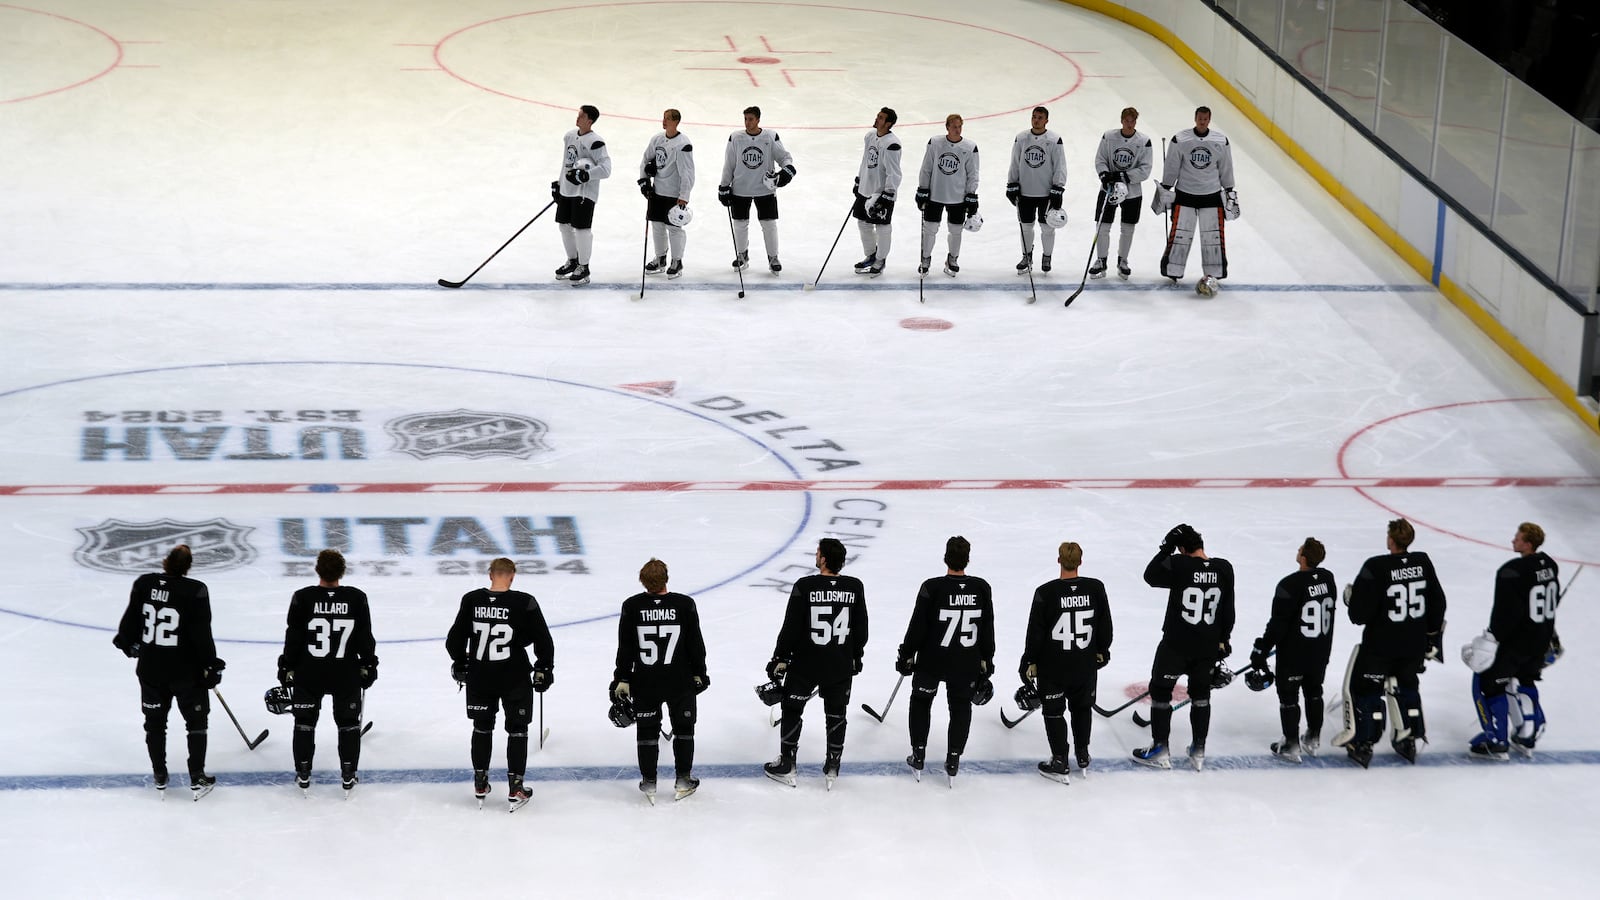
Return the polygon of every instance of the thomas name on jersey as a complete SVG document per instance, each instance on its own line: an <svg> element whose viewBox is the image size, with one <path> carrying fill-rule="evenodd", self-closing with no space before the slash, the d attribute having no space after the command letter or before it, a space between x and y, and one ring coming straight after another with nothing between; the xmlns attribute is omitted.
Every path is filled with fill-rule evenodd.
<svg viewBox="0 0 1600 900"><path fill-rule="evenodd" d="M664 609L644 609L638 610L637 615L641 621L677 621L677 609L667 608Z"/></svg>

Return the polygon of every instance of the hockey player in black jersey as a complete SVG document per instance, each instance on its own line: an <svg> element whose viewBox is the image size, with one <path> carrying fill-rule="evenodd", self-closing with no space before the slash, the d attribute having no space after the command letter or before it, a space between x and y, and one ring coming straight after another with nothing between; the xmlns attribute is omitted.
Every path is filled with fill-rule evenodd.
<svg viewBox="0 0 1600 900"><path fill-rule="evenodd" d="M1324 718L1323 686L1332 643L1337 583L1331 572L1319 567L1327 554L1321 542L1309 536L1296 551L1297 571L1281 579L1274 592L1269 619L1262 636L1255 641L1251 656L1251 688L1264 687L1262 674L1272 676L1269 658L1276 650L1277 660L1276 685L1283 739L1270 745L1273 753L1281 761L1300 764L1302 751L1314 756L1319 744ZM1306 729L1302 740L1300 729L1300 696L1304 695Z"/></svg>
<svg viewBox="0 0 1600 900"><path fill-rule="evenodd" d="M367 596L361 590L340 584L347 566L341 553L326 548L318 554L315 565L318 583L296 591L289 605L283 651L278 660L279 684L292 689L295 726L292 749L297 786L303 791L309 790L315 747L315 733L323 697L331 697L332 714L338 730L337 746L342 784L347 798L358 782L363 692L377 679L378 665Z"/></svg>
<svg viewBox="0 0 1600 900"><path fill-rule="evenodd" d="M1537 687L1555 634L1555 618L1560 599L1559 565L1539 549L1546 538L1540 525L1523 521L1519 526L1511 544L1518 556L1502 565L1496 573L1493 604L1486 640L1479 638L1462 650L1468 666L1475 671L1472 682L1476 711L1483 730L1468 743L1473 759L1506 760L1510 746L1530 757L1546 722ZM1513 703L1518 728L1511 729Z"/></svg>
<svg viewBox="0 0 1600 900"><path fill-rule="evenodd" d="M671 721L675 777L675 799L681 800L695 792L700 782L692 773L698 695L709 687L705 644L695 601L689 596L668 590L668 566L660 560L652 558L640 569L639 580L645 591L625 599L619 616L616 661L609 692L614 704L627 704L634 719L641 779L639 787L653 805L656 791L662 707L664 703Z"/></svg>
<svg viewBox="0 0 1600 900"><path fill-rule="evenodd" d="M1024 686L1018 692L1019 707L1041 706L1051 758L1038 766L1042 776L1064 784L1070 783L1068 756L1069 740L1067 713L1070 706L1072 748L1081 773L1090 766L1090 740L1098 670L1109 662L1114 628L1104 584L1099 580L1078 575L1083 549L1076 542L1063 542L1058 549L1059 577L1039 586L1034 592L1019 671Z"/></svg>
<svg viewBox="0 0 1600 900"><path fill-rule="evenodd" d="M970 558L970 543L962 536L948 538L943 559L948 573L922 582L895 666L899 674L912 676L909 721L911 752L906 761L919 778L924 766L933 702L941 681L945 684L949 716L945 772L951 780L958 774L960 761L969 734L974 703L992 696L994 640L993 604L990 586L984 579L965 574Z"/></svg>
<svg viewBox="0 0 1600 900"><path fill-rule="evenodd" d="M1413 525L1403 518L1389 521L1386 540L1389 553L1369 558L1345 593L1350 621L1363 627L1362 639L1355 649L1347 677L1345 694L1353 719L1353 731L1342 733L1334 743L1345 747L1350 758L1365 768L1384 729L1386 693L1394 704L1393 747L1406 761L1415 762L1418 741L1427 740L1418 679L1426 660L1441 660L1441 645L1446 605L1446 596L1427 554L1409 550L1415 536Z"/></svg>
<svg viewBox="0 0 1600 900"><path fill-rule="evenodd" d="M225 663L216 657L208 589L204 583L186 576L194 559L189 545L174 546L163 561L163 574L149 573L136 578L112 643L128 657L138 659L136 671L139 680L147 747L156 788L164 793L169 781L166 746L167 721L174 700L186 725L190 786L195 800L211 792L217 780L205 772L209 702L207 691L219 684Z"/></svg>
<svg viewBox="0 0 1600 900"><path fill-rule="evenodd" d="M780 758L763 766L768 777L792 787L796 785L796 758L806 705L814 688L823 700L826 729L826 753L823 772L830 788L839 773L846 732L846 714L854 675L860 673L869 631L867 607L861 580L839 573L846 560L846 547L834 537L820 540L815 558L819 574L804 576L791 589L784 619L766 672L772 681L783 685Z"/></svg>
<svg viewBox="0 0 1600 900"><path fill-rule="evenodd" d="M1150 684L1152 745L1134 751L1134 761L1156 768L1171 768L1169 746L1173 691L1178 677L1186 676L1191 708L1192 741L1187 750L1194 769L1202 769L1211 715L1210 696L1215 675L1223 684L1230 675L1223 664L1231 651L1230 639L1235 620L1234 573L1228 560L1206 556L1202 536L1185 523L1171 529L1143 574L1148 585L1169 590L1162 637L1153 660Z"/></svg>
<svg viewBox="0 0 1600 900"><path fill-rule="evenodd" d="M470 752L474 778L474 792L481 806L490 789L489 774L494 727L501 706L505 713L508 795L513 811L530 797L524 781L535 690L546 690L553 681L553 642L540 606L533 595L510 588L517 570L513 560L497 557L489 565L490 586L465 593L445 641L452 662L452 677L465 688L466 714L473 724ZM530 661L527 648L532 645L538 662Z"/></svg>

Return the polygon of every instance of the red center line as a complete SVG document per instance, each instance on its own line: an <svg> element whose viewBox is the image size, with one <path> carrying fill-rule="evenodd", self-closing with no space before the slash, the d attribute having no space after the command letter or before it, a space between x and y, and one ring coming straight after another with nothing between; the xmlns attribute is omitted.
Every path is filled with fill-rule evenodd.
<svg viewBox="0 0 1600 900"><path fill-rule="evenodd" d="M1397 476L1391 477L1157 478L972 479L800 480L723 481L719 480L491 482L341 482L113 484L86 485L56 484L0 485L0 496L169 495L345 493L379 494L542 493L665 493L721 492L980 491L1192 489L1431 488L1500 488L1505 487L1600 488L1600 478L1583 476L1533 476L1441 477Z"/></svg>

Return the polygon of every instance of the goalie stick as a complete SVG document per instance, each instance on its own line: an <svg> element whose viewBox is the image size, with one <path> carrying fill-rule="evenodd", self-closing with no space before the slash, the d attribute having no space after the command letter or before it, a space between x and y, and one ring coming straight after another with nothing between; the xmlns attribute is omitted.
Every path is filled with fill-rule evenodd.
<svg viewBox="0 0 1600 900"><path fill-rule="evenodd" d="M443 287L455 289L459 288L469 281L512 242L556 204L552 199L551 201L495 251L465 278L460 281L453 282L442 278L438 280L438 284Z"/></svg>
<svg viewBox="0 0 1600 900"><path fill-rule="evenodd" d="M238 719L233 713L223 697L216 688L212 688L213 693L219 701L249 750L253 750L263 742L268 736L269 730L265 729L252 742L242 728Z"/></svg>
<svg viewBox="0 0 1600 900"><path fill-rule="evenodd" d="M887 702L884 704L883 713L879 713L874 710L867 704L861 704L861 709L880 723L884 721L906 676L901 674L893 688Z"/></svg>

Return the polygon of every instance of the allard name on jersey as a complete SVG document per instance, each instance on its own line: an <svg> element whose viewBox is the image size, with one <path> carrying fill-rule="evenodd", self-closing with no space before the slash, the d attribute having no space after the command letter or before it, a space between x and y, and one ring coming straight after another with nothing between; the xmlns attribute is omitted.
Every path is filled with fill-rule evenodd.
<svg viewBox="0 0 1600 900"><path fill-rule="evenodd" d="M312 615L349 615L350 611L350 605L346 602L319 601L314 604Z"/></svg>

